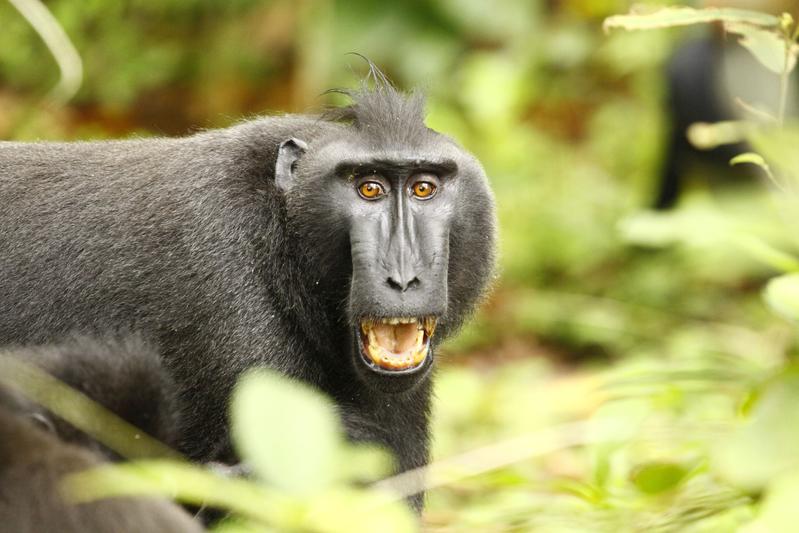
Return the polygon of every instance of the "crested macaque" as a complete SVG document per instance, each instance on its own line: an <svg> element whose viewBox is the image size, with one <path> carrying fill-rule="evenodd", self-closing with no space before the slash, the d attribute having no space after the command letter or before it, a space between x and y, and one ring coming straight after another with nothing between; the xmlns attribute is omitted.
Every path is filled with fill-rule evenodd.
<svg viewBox="0 0 799 533"><path fill-rule="evenodd" d="M332 398L341 412L350 438L384 445L394 454L398 472L424 465L428 459L430 389L437 345L459 327L483 295L493 271L496 226L493 197L480 162L450 138L425 126L423 98L418 94L403 95L374 71L378 82L350 92L351 104L317 115L289 115L261 118L187 137L70 143L0 143L0 322L0 344L45 343L71 332L133 331L159 346L162 362L176 382L181 427L177 449L195 460L237 462L230 443L226 413L231 389L242 371L255 366L267 367L315 386ZM421 508L421 494L411 504Z"/></svg>
<svg viewBox="0 0 799 533"><path fill-rule="evenodd" d="M0 493L0 531L12 533L71 532L200 532L203 527L178 505L161 498L112 498L83 503L73 503L63 485L65 476L98 466L118 456L92 437L71 426L56 413L50 412L31 398L30 391L20 386L7 365L7 358L18 358L41 369L152 436L168 442L176 436L177 424L173 395L174 386L163 370L156 352L140 339L95 339L75 337L56 344L33 347L8 347L0 353ZM130 435L132 441L139 433Z"/></svg>
<svg viewBox="0 0 799 533"><path fill-rule="evenodd" d="M655 209L669 209L677 204L685 187L686 175L693 168L704 168L705 177L723 176L725 182L739 182L752 181L761 175L759 170L750 165L730 166L729 161L737 155L750 150L746 143L723 144L711 149L699 149L692 145L687 134L690 127L698 123L713 123L736 120L762 120L764 113L777 116L780 77L763 66L731 36L725 36L720 26L700 36L685 41L675 50L668 63L666 71L667 93L667 117L670 121L671 131L667 141L663 164L652 204ZM787 113L795 115L799 94L794 88L788 96Z"/></svg>

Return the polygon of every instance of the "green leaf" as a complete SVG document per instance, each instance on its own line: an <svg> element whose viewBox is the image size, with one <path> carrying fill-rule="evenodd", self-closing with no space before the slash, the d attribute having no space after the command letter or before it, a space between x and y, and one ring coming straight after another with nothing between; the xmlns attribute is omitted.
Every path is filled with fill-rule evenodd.
<svg viewBox="0 0 799 533"><path fill-rule="evenodd" d="M250 464L262 478L278 488L295 493L307 493L322 490L334 481L337 471L337 456L342 446L343 439L337 415L330 402L315 390L269 371L257 370L244 375L238 383L233 397L231 419L234 442L243 459Z"/></svg>
<svg viewBox="0 0 799 533"><path fill-rule="evenodd" d="M783 533L795 532L799 518L799 507L797 503L799 499L799 474L794 472L781 476L770 484L764 499L758 522L765 526L760 530L776 533Z"/></svg>
<svg viewBox="0 0 799 533"><path fill-rule="evenodd" d="M697 122L691 125L686 132L687 137L693 146L701 150L708 150L713 149L721 145L738 143L744 140L749 131L752 129L752 124L745 121L722 121L724 122L712 123Z"/></svg>
<svg viewBox="0 0 799 533"><path fill-rule="evenodd" d="M393 468L393 458L387 450L372 444L359 443L344 447L341 451L339 470L342 478L349 480L354 480L359 483L372 482L390 476Z"/></svg>
<svg viewBox="0 0 799 533"><path fill-rule="evenodd" d="M308 512L303 521L304 530L325 533L370 533L374 532L397 533L411 533L418 530L418 522L407 505L384 494L377 491L365 491L339 488L316 495L308 502Z"/></svg>
<svg viewBox="0 0 799 533"><path fill-rule="evenodd" d="M799 144L799 125L793 124L782 128L759 129L752 132L750 140L753 145L774 168L781 182L795 187L799 182L799 152L796 148Z"/></svg>
<svg viewBox="0 0 799 533"><path fill-rule="evenodd" d="M769 167L764 158L760 155L752 152L748 152L737 155L730 160L730 165L734 166L734 165L746 163L754 164L760 167L764 170L768 172L770 171Z"/></svg>
<svg viewBox="0 0 799 533"><path fill-rule="evenodd" d="M297 510L302 508L302 501L246 480L225 477L195 465L170 460L148 460L123 463L107 464L68 475L63 479L61 487L70 503L85 503L107 498L134 496L158 496L197 506L208 506L227 510L239 515L261 522L290 525Z"/></svg>
<svg viewBox="0 0 799 533"><path fill-rule="evenodd" d="M779 18L769 14L746 10L730 8L716 8L696 9L688 7L669 7L646 13L634 12L627 15L618 15L607 18L604 22L603 27L606 31L616 28L628 30L642 30L673 27L715 22L740 22L765 27L776 27L780 23Z"/></svg>
<svg viewBox="0 0 799 533"><path fill-rule="evenodd" d="M753 235L739 234L734 237L733 241L738 247L747 252L750 256L767 265L777 270L788 272L799 272L799 259L792 255L774 247L765 241Z"/></svg>
<svg viewBox="0 0 799 533"><path fill-rule="evenodd" d="M631 480L638 490L646 494L657 494L674 489L687 477L688 469L678 464L665 462L651 462L639 466L631 473Z"/></svg>
<svg viewBox="0 0 799 533"><path fill-rule="evenodd" d="M732 432L721 437L717 443L710 458L715 471L724 479L746 490L760 490L768 485L780 474L799 467L799 458L796 453L796 447L799 440L799 370L790 367L766 387L750 412L751 416Z"/></svg>
<svg viewBox="0 0 799 533"><path fill-rule="evenodd" d="M795 320L799 320L799 274L788 274L771 279L765 288L764 295L766 301L777 313L789 319Z"/></svg>
<svg viewBox="0 0 799 533"><path fill-rule="evenodd" d="M749 24L736 22L727 22L724 26L726 31L741 36L738 42L753 54L753 55L764 67L779 75L784 71L791 72L796 64L796 58L799 51L799 46L790 42L790 48L786 49L789 45L782 34ZM786 63L786 51L787 53L787 66Z"/></svg>

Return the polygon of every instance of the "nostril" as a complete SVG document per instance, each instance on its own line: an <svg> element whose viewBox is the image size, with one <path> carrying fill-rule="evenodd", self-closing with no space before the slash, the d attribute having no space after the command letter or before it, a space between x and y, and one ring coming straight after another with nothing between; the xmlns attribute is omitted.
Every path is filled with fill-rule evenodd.
<svg viewBox="0 0 799 533"><path fill-rule="evenodd" d="M387 279L387 284L393 289L401 291L403 290L402 286L396 281L392 278L390 277L388 278Z"/></svg>
<svg viewBox="0 0 799 533"><path fill-rule="evenodd" d="M408 281L405 281L399 278L399 282L395 277L389 277L386 281L389 286L393 289L402 292L406 292L408 289L417 287L420 283L420 280L416 277L414 277Z"/></svg>

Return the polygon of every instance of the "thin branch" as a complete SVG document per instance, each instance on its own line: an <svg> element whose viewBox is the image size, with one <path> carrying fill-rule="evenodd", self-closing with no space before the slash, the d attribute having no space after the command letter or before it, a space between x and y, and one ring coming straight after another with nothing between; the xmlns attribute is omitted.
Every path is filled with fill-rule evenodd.
<svg viewBox="0 0 799 533"><path fill-rule="evenodd" d="M71 99L77 92L82 84L83 76L83 65L79 54L60 24L40 0L8 0L12 4L40 36L54 58L59 68L61 76L59 81L49 94L50 98L59 102L65 102Z"/></svg>
<svg viewBox="0 0 799 533"><path fill-rule="evenodd" d="M735 97L734 102L745 111L762 120L768 122L777 122L777 117L748 103L739 97Z"/></svg>
<svg viewBox="0 0 799 533"><path fill-rule="evenodd" d="M778 123L781 127L784 123L785 113L786 111L790 70L789 69L792 42L786 41L785 48L784 66L780 78L780 93L779 100Z"/></svg>

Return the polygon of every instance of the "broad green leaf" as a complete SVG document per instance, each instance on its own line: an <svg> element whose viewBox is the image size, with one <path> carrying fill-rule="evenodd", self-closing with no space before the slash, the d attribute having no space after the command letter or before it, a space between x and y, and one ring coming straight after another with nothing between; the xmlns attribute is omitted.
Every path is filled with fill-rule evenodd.
<svg viewBox="0 0 799 533"><path fill-rule="evenodd" d="M740 36L739 43L753 54L756 59L764 66L776 74L781 74L786 68L789 73L795 66L799 46L791 43L790 48L786 50L788 44L785 39L780 33L744 23L734 22L727 22L724 26L726 31ZM786 61L786 51L787 53L787 64Z"/></svg>
<svg viewBox="0 0 799 533"><path fill-rule="evenodd" d="M339 466L339 471L342 478L348 480L354 480L360 483L371 482L390 476L393 472L393 458L387 450L375 445L360 443L346 446L341 450Z"/></svg>
<svg viewBox="0 0 799 533"><path fill-rule="evenodd" d="M779 18L769 14L746 10L731 8L714 8L696 9L688 7L667 7L651 12L643 13L636 8L631 14L611 16L604 21L603 27L606 31L617 28L628 30L642 30L673 27L715 22L732 22L745 23L765 27L776 27L779 23Z"/></svg>
<svg viewBox="0 0 799 533"><path fill-rule="evenodd" d="M318 491L330 485L337 475L337 462L343 439L336 412L328 400L315 390L269 371L257 370L244 375L238 383L233 396L231 417L234 442L243 459L250 464L261 477L276 487L295 493L306 493Z"/></svg>
<svg viewBox="0 0 799 533"><path fill-rule="evenodd" d="M646 494L657 494L674 489L688 476L688 469L676 463L660 462L651 462L637 467L631 474L631 480L638 490Z"/></svg>
<svg viewBox="0 0 799 533"><path fill-rule="evenodd" d="M765 288L764 295L767 302L776 312L783 316L792 320L799 320L799 274L788 274L771 279Z"/></svg>

